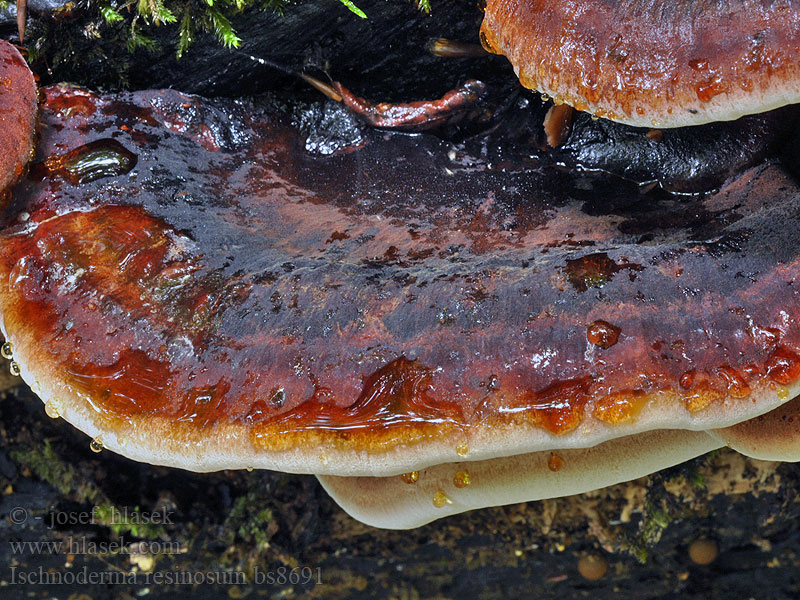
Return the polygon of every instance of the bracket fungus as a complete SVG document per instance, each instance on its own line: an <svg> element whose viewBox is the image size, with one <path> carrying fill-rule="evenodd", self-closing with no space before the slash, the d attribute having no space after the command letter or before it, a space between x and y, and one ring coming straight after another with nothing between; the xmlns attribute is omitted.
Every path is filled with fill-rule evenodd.
<svg viewBox="0 0 800 600"><path fill-rule="evenodd" d="M481 38L487 50L507 56L523 85L576 108L626 124L645 127L677 127L729 120L799 102L800 12L794 0L734 0L730 2L696 2L688 0L594 0L487 0Z"/></svg>
<svg viewBox="0 0 800 600"><path fill-rule="evenodd" d="M33 76L24 59L14 46L0 39L0 151L0 202L8 189L21 175L32 153L37 109L36 87Z"/></svg>
<svg viewBox="0 0 800 600"><path fill-rule="evenodd" d="M37 155L29 176L18 185L0 223L0 308L2 329L23 378L46 404L48 414L65 418L104 447L141 461L200 471L251 467L317 474L336 500L356 517L382 527L410 527L469 508L574 493L640 476L730 443L743 452L795 459L793 439L777 447L767 440L776 423L768 411L795 409L786 403L800 392L800 248L797 244L799 187L777 162L765 161L715 193L677 201L666 194L637 205L638 188L605 175L537 167L524 153L504 152L500 161L481 140L453 141L364 129L353 146L324 157L309 153L289 111L281 103L205 100L166 89L102 96L76 88L54 85L43 92Z"/></svg>

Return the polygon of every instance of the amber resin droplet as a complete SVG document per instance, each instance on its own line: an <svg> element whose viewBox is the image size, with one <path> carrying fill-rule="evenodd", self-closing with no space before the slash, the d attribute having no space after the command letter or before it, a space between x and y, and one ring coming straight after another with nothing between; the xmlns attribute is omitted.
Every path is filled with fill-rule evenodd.
<svg viewBox="0 0 800 600"><path fill-rule="evenodd" d="M438 508L442 508L447 504L451 502L443 490L439 489L434 495L432 501L434 506Z"/></svg>
<svg viewBox="0 0 800 600"><path fill-rule="evenodd" d="M13 355L13 348L11 342L5 342L0 349L0 353L4 359L12 359Z"/></svg>
<svg viewBox="0 0 800 600"><path fill-rule="evenodd" d="M456 446L456 451L459 456L466 456L469 452L469 447L467 443L465 442L461 442Z"/></svg>
<svg viewBox="0 0 800 600"><path fill-rule="evenodd" d="M465 470L457 472L453 479L453 485L457 488L464 488L470 485L471 482L469 473Z"/></svg>
<svg viewBox="0 0 800 600"><path fill-rule="evenodd" d="M402 474L401 477L402 481L408 484L413 484L417 482L419 478L419 471L413 471L411 472Z"/></svg>
<svg viewBox="0 0 800 600"><path fill-rule="evenodd" d="M553 472L558 472L563 468L564 464L564 459L559 455L551 451L548 461L548 468Z"/></svg>
<svg viewBox="0 0 800 600"><path fill-rule="evenodd" d="M784 387L780 387L777 391L777 395L779 399L785 400L785 399L789 398L790 393L788 388Z"/></svg>
<svg viewBox="0 0 800 600"><path fill-rule="evenodd" d="M104 447L101 436L96 436L90 443L90 448L93 452L98 453L102 451Z"/></svg>
<svg viewBox="0 0 800 600"><path fill-rule="evenodd" d="M691 388L693 384L696 371L693 369L682 374L680 378L679 383L682 388L687 390Z"/></svg>
<svg viewBox="0 0 800 600"><path fill-rule="evenodd" d="M621 330L617 327L603 320L597 320L590 324L587 330L587 338L589 342L601 348L605 349L609 348L617 343Z"/></svg>
<svg viewBox="0 0 800 600"><path fill-rule="evenodd" d="M740 373L728 365L722 365L717 370L718 374L723 380L727 386L729 395L733 398L746 398L751 392L750 387Z"/></svg>

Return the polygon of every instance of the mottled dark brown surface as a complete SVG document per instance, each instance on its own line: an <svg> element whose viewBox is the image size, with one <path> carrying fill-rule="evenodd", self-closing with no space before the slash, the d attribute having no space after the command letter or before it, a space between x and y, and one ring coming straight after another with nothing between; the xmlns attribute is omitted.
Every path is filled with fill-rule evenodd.
<svg viewBox="0 0 800 600"><path fill-rule="evenodd" d="M588 418L621 423L659 407L636 405L641 396L674 391L679 408L696 414L723 401L750 405L756 385L789 385L799 376L800 328L797 185L778 165L766 161L712 195L685 198L641 194L638 188L607 176L542 167L511 149L487 146L483 137L456 144L432 137L365 131L359 145L329 156L313 156L283 110L270 103L206 102L168 90L101 97L68 88L47 88L37 160L32 176L17 188L0 240L6 327L49 355L53 371L77 392L91 392L97 412L115 418L137 415L162 416L204 428L222 421L246 425L260 448L288 448L309 435L344 447L377 449L488 423L530 423L556 433L568 432ZM599 344L589 329L602 320L618 337Z"/></svg>
<svg viewBox="0 0 800 600"><path fill-rule="evenodd" d="M25 61L16 49L6 41L0 39L0 200L4 196L7 187L19 178L30 156L33 144L33 138L36 116L36 88L33 77Z"/></svg>

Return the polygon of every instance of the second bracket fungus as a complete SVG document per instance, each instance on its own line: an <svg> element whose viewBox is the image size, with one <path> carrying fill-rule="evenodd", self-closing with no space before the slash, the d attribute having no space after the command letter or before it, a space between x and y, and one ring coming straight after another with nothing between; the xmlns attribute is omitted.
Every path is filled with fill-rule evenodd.
<svg viewBox="0 0 800 600"><path fill-rule="evenodd" d="M508 151L498 169L481 141L450 142L425 134L414 137L363 128L356 145L324 157L308 152L290 113L271 103L208 101L169 90L102 96L66 86L44 88L39 147L31 175L16 187L0 228L0 307L3 330L23 377L48 406L48 413L65 418L106 448L137 460L200 471L256 467L315 474L350 513L380 527L408 527L470 508L578 492L636 477L729 443L755 455L767 444L749 430L772 428L772 419L751 420L782 406L800 391L799 188L778 163L764 162L715 193L676 201L663 195L632 211L620 210L640 196L637 188L604 175L532 166L528 157Z"/></svg>
<svg viewBox="0 0 800 600"><path fill-rule="evenodd" d="M684 0L487 0L481 35L486 49L507 56L524 86L598 116L641 127L677 127L735 119L800 101L800 10L795 0L735 0L728 2L698 2Z"/></svg>
<svg viewBox="0 0 800 600"><path fill-rule="evenodd" d="M0 39L0 206L9 188L22 174L32 152L37 110L36 88L33 76L23 58L13 45Z"/></svg>

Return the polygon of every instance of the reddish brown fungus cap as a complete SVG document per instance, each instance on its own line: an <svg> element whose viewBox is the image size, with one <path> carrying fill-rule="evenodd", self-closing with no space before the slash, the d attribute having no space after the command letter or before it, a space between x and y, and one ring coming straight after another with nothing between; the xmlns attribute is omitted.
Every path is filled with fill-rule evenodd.
<svg viewBox="0 0 800 600"><path fill-rule="evenodd" d="M800 269L798 187L776 164L764 164L716 193L677 202L668 197L637 204L640 191L607 176L534 167L523 157L491 170L480 146L454 146L432 137L365 132L355 148L326 157L310 155L289 114L222 100L211 102L169 91L100 96L68 87L45 88L42 135L35 164L0 219L0 308L3 328L26 382L57 412L111 449L143 461L200 470L250 466L335 475L393 475L454 461L488 460L531 452L583 448L657 429L702 431L730 426L780 406L797 393L800 380ZM675 459L657 441L652 455Z"/></svg>
<svg viewBox="0 0 800 600"><path fill-rule="evenodd" d="M32 74L25 61L16 48L4 40L0 40L0 199L4 193L20 176L31 155L36 118L36 87Z"/></svg>
<svg viewBox="0 0 800 600"><path fill-rule="evenodd" d="M744 0L700 2L685 0L488 0L481 35L486 48L508 57L524 86L597 115L636 126L675 127L732 119L800 101L800 5L792 0Z"/></svg>
<svg viewBox="0 0 800 600"><path fill-rule="evenodd" d="M735 449L749 456L765 460L775 460L797 462L800 458L800 398L795 398L775 410L750 420L725 429L711 432L713 436Z"/></svg>

